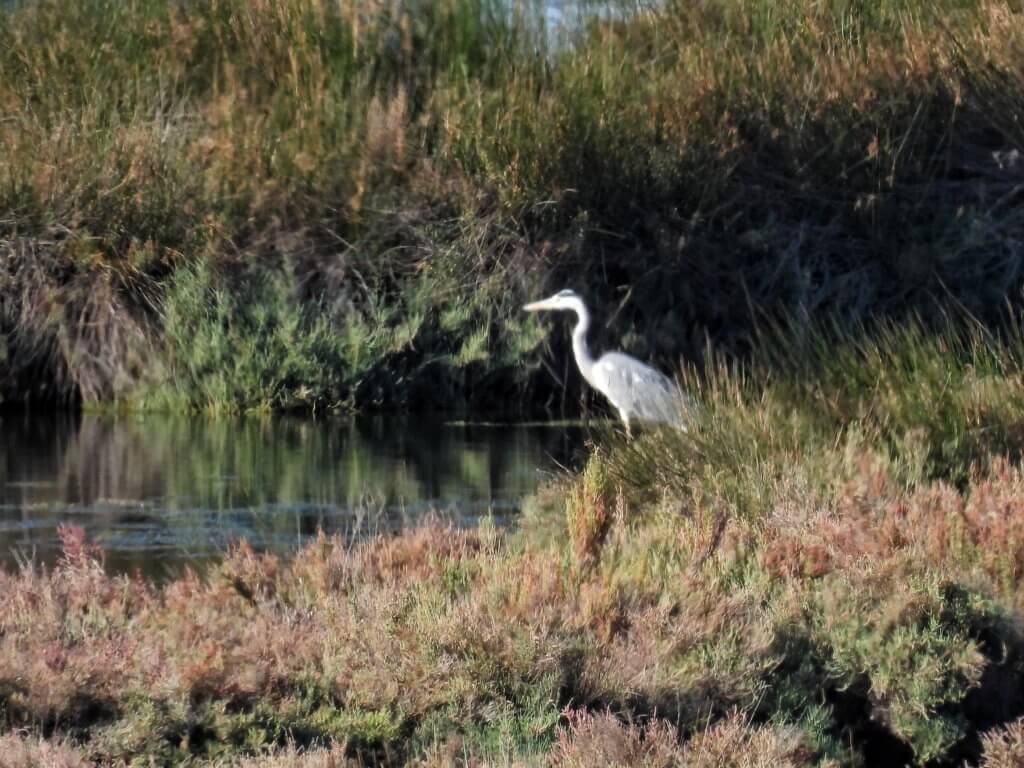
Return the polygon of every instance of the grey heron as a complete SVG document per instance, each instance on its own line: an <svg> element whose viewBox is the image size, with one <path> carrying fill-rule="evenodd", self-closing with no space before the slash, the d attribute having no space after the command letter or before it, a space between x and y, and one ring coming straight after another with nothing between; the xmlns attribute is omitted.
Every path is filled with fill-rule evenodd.
<svg viewBox="0 0 1024 768"><path fill-rule="evenodd" d="M573 353L578 366L585 380L607 398L616 409L629 432L631 423L636 421L674 424L683 427L682 399L675 384L658 370L628 355L617 352L608 352L595 359L590 352L586 337L590 324L590 315L584 302L574 291L565 289L546 299L526 304L523 309L529 312L552 310L573 311L576 315L577 321L572 334Z"/></svg>

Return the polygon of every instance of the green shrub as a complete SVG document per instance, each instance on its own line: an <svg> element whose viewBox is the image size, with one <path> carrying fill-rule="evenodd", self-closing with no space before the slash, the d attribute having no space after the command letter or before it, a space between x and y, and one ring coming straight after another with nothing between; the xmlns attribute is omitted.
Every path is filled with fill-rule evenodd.
<svg viewBox="0 0 1024 768"><path fill-rule="evenodd" d="M207 264L177 269L163 309L163 336L166 346L167 390L157 396L182 403L187 407L214 411L224 409L255 410L285 410L298 407L327 409L341 407L347 394L345 386L352 373L337 334L333 333L328 320L315 314L313 307L297 304L289 294L286 282L265 272L228 284L218 279Z"/></svg>

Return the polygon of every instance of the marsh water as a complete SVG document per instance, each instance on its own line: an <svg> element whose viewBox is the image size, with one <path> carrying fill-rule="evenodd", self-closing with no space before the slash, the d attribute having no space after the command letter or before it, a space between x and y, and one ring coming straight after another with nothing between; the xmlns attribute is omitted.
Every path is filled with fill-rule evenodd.
<svg viewBox="0 0 1024 768"><path fill-rule="evenodd" d="M102 545L108 570L160 577L178 572L186 562L200 567L233 542L244 538L257 548L287 554L320 530L352 537L395 530L433 515L457 525L472 525L489 516L500 526L513 521L524 498L555 473L578 463L585 432L581 426L453 422L431 417L377 417L317 420L293 418L212 419L163 416L40 415L23 413L0 415L0 560L10 567L24 559L53 564L59 554L58 524L81 525L92 540Z"/></svg>

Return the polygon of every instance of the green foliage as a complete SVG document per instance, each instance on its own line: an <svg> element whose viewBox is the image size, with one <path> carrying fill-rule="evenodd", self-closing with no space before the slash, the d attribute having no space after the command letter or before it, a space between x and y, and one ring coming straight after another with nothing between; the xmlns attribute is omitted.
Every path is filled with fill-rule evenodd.
<svg viewBox="0 0 1024 768"><path fill-rule="evenodd" d="M182 399L187 407L204 409L281 410L298 407L335 408L342 404L348 366L337 338L324 317L315 315L312 307L297 305L288 294L285 282L262 272L230 288L218 282L207 265L178 269L164 305L163 327L169 375L174 387L165 397Z"/></svg>
<svg viewBox="0 0 1024 768"><path fill-rule="evenodd" d="M867 589L862 581L852 584L833 583L823 586L820 643L825 647L828 674L844 689L860 689L871 702L876 717L883 719L894 734L911 745L919 762L924 763L944 757L966 735L969 726L960 707L973 688L977 687L986 661L978 640L984 628L992 623L982 599L932 577L926 583L902 585L893 595Z"/></svg>
<svg viewBox="0 0 1024 768"><path fill-rule="evenodd" d="M778 346L768 341L765 354L782 373L781 395L789 407L806 409L809 417L825 421L818 427L833 431L856 420L895 459L903 460L916 479L944 477L962 483L971 469L992 453L1017 455L1021 449L1022 376L1024 355L1019 317L1012 317L1001 337L978 328L959 330L951 323L939 332L928 332L917 323L885 328L857 339L825 333L785 334Z"/></svg>
<svg viewBox="0 0 1024 768"><path fill-rule="evenodd" d="M337 709L333 707L324 707L312 713L307 721L313 730L331 739L364 747L371 747L394 744L402 734L403 721L401 717L387 711L373 711Z"/></svg>
<svg viewBox="0 0 1024 768"><path fill-rule="evenodd" d="M495 762L519 759L538 760L550 749L560 717L556 704L557 681L547 676L527 687L510 700L498 703L491 707L479 722L462 722L457 710L441 711L425 719L419 726L413 738L416 748L425 752L443 755L454 747L464 755L471 754L482 760Z"/></svg>

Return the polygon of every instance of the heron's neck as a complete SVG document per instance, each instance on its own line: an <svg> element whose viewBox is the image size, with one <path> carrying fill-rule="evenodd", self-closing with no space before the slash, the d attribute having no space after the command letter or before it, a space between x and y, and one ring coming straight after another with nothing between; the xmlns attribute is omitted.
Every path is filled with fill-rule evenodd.
<svg viewBox="0 0 1024 768"><path fill-rule="evenodd" d="M573 350L576 361L582 374L587 381L592 383L592 372L594 365L594 361L589 349L586 338L590 323L590 318L586 308L581 306L575 309L577 317L577 322L573 330L572 338Z"/></svg>

